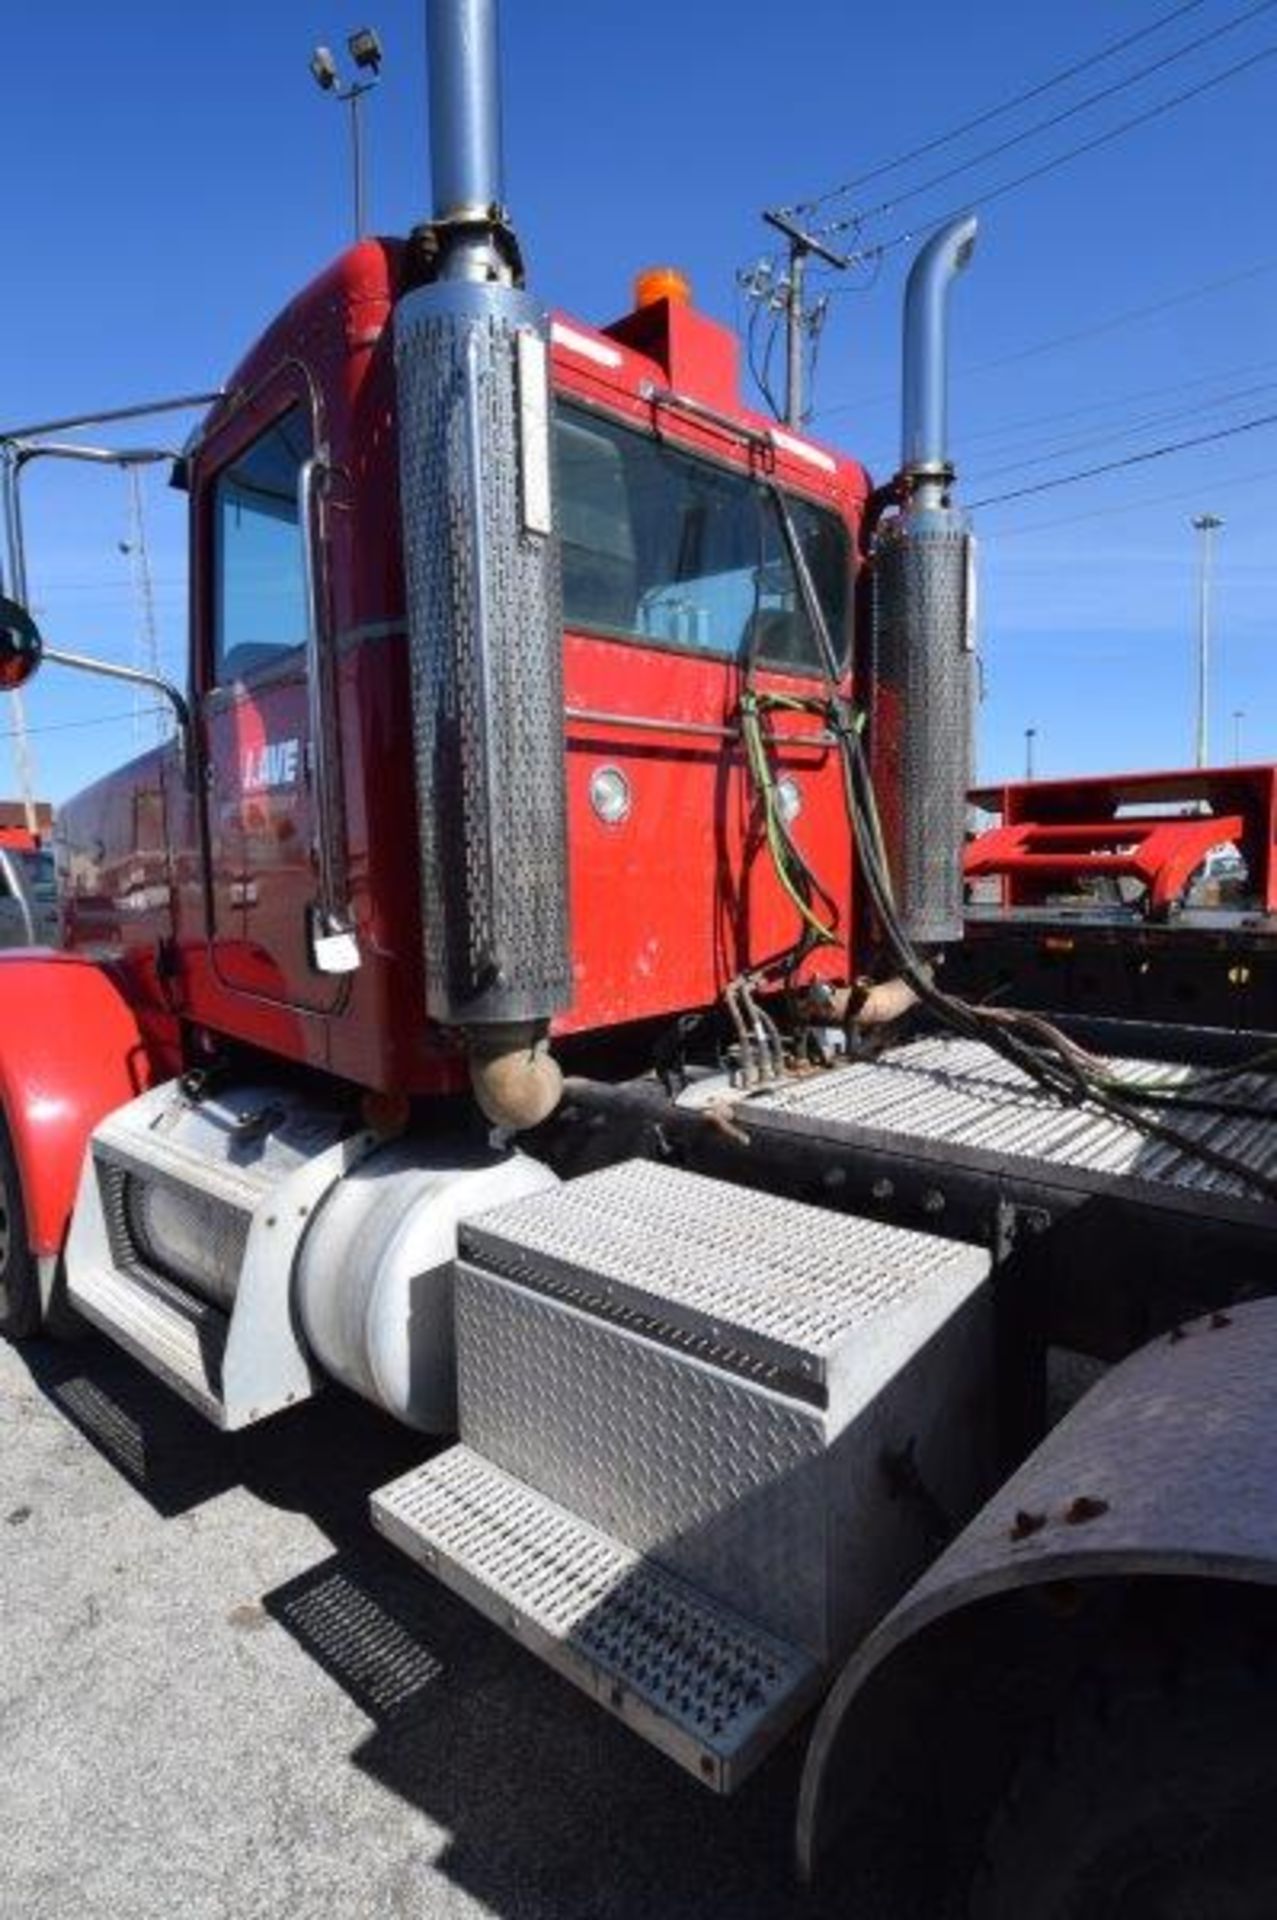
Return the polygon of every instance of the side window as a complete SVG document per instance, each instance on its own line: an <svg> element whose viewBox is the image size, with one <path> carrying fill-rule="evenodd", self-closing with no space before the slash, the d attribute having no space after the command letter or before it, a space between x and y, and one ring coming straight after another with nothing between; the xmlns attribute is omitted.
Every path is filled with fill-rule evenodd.
<svg viewBox="0 0 1277 1920"><path fill-rule="evenodd" d="M313 449L310 423L300 406L278 419L216 476L213 495L214 585L214 680L221 685L254 676L304 644L306 629L305 588L297 493L300 468Z"/></svg>
<svg viewBox="0 0 1277 1920"><path fill-rule="evenodd" d="M45 850L19 850L15 857L22 877L31 896L38 904L55 904L57 900L57 885L55 859L52 853Z"/></svg>

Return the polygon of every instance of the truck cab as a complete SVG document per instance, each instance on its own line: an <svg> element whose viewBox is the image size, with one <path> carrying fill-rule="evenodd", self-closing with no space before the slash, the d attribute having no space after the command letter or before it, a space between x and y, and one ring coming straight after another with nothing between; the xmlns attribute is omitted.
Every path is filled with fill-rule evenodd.
<svg viewBox="0 0 1277 1920"><path fill-rule="evenodd" d="M147 754L63 808L59 834L70 946L123 964L170 1052L181 1038L172 1018L390 1093L428 1094L459 1085L457 1049L418 1016L424 993L390 320L412 255L403 244L372 240L353 248L296 298L242 361L189 443L183 469L191 507L190 745ZM854 905L838 758L809 705L825 691L828 673L801 603L774 500L782 489L837 641L840 687L849 689L860 521L870 484L858 464L765 421L742 404L736 340L688 304L665 297L602 329L557 316L551 325L555 457L559 494L573 995L554 1027L566 1036L671 1019L714 1003L728 980L797 946L803 932L757 832L743 746L729 747L744 682L794 705L775 763L805 856L821 885L830 933L799 960L795 979L848 981ZM355 965L325 972L314 929L323 911L348 923Z"/></svg>

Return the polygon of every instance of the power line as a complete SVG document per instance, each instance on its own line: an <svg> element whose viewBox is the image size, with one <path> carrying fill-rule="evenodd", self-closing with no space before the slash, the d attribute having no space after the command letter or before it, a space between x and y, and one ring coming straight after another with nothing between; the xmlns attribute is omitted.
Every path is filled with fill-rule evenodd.
<svg viewBox="0 0 1277 1920"><path fill-rule="evenodd" d="M1273 412L1221 429L1136 453L1123 458L1036 483L998 495L967 503L970 510L987 507L1053 490L1091 478L1157 460L1181 451L1239 436L1277 423L1277 412Z"/></svg>
<svg viewBox="0 0 1277 1920"><path fill-rule="evenodd" d="M1124 311L1105 320L981 361L964 363L955 370L965 377L978 376L1114 332L1196 300L1223 291L1277 271L1277 256L1237 272L1196 284L1178 292L1142 306ZM894 402L896 395L883 393L858 400L838 403L818 410L823 418Z"/></svg>
<svg viewBox="0 0 1277 1920"><path fill-rule="evenodd" d="M1147 414L1042 447L1037 453L986 468L976 468L980 479L968 481L973 485L983 485L1004 475L1056 461L1067 455L1111 444L1143 430L1175 423L1247 400L1253 403L1259 396L1270 394L1277 382L1267 381L1209 398L1189 406L1164 407Z"/></svg>
<svg viewBox="0 0 1277 1920"><path fill-rule="evenodd" d="M983 529L982 538L985 543L1021 537L1042 531L1149 510L1154 507L1188 501L1200 501L1204 490L1212 496L1226 495L1241 487L1267 483L1277 477L1277 469L1269 468L1220 480L1212 478L1207 487L1201 480L1192 487L1086 510L1071 515L991 529Z"/></svg>
<svg viewBox="0 0 1277 1920"><path fill-rule="evenodd" d="M135 718L134 709L69 721L28 726L24 729L28 734L77 729L131 721ZM141 711L136 717L141 718L165 714L169 709L158 706ZM18 737L18 728L0 730L0 739L10 739Z"/></svg>
<svg viewBox="0 0 1277 1920"><path fill-rule="evenodd" d="M1189 391L1240 375L1265 371L1277 366L1277 355L1262 360L1215 370L1210 373L1139 389L1070 407L1004 422L999 426L964 431L964 445L1006 439L1017 445L1027 430L1078 419L1085 415L1106 412L1111 408Z"/></svg>
<svg viewBox="0 0 1277 1920"><path fill-rule="evenodd" d="M1147 38L1204 4L1204 0L1186 0L1144 27L1122 37L1081 60L1049 76L1043 81L986 110L950 129L798 205L795 211L810 212L822 205L932 152L1010 112Z"/></svg>
<svg viewBox="0 0 1277 1920"><path fill-rule="evenodd" d="M1098 337L1176 307L1264 276L1277 270L1277 258L1272 258L1232 274L1198 284L1183 291L1138 308L1128 310L1108 320L966 367L962 370L971 374L982 374L1088 339Z"/></svg>
<svg viewBox="0 0 1277 1920"><path fill-rule="evenodd" d="M762 314L761 304L753 300L749 317L746 338L747 359L751 374L759 391L776 419L781 419L782 409L770 382L770 364L779 326L779 316L773 313L770 317L766 342L761 359L758 350L758 332Z"/></svg>
<svg viewBox="0 0 1277 1920"><path fill-rule="evenodd" d="M79 593L96 595L105 602L123 597L136 598L136 586L129 579L105 580L99 581L71 581L51 580L41 584L40 599L46 606L64 594ZM167 601L184 598L187 587L186 582L153 578L152 585L156 599Z"/></svg>
<svg viewBox="0 0 1277 1920"><path fill-rule="evenodd" d="M887 253L938 228L972 208L987 205L1047 175L1073 160L1096 150L1228 81L1277 54L1277 43L1273 43L1203 81L1168 98L1019 175L998 184L940 215L925 221L920 227L904 230L889 239L863 251L860 258Z"/></svg>
<svg viewBox="0 0 1277 1920"><path fill-rule="evenodd" d="M1083 113L1240 27L1259 15L1272 9L1277 0L1257 0L1246 10L1122 78L968 158L900 192L858 216L861 223L875 219L907 201L915 199L955 178Z"/></svg>

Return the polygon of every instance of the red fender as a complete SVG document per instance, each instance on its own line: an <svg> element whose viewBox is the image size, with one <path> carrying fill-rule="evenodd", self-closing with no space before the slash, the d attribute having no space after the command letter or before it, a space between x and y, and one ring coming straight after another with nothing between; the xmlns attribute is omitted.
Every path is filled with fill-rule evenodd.
<svg viewBox="0 0 1277 1920"><path fill-rule="evenodd" d="M104 969L74 954L14 949L0 954L0 1096L18 1166L32 1251L39 1256L61 1253L89 1137L99 1120L152 1085L151 1064L135 1014Z"/></svg>

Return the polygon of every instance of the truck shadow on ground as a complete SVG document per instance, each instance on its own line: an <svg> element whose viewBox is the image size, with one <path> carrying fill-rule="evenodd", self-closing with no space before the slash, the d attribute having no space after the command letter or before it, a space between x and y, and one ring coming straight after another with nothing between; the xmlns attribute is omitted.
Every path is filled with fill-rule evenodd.
<svg viewBox="0 0 1277 1920"><path fill-rule="evenodd" d="M259 1598L261 1608L367 1716L371 1730L350 1755L353 1764L452 1836L430 1867L508 1920L638 1920L722 1916L737 1920L830 1920L846 1903L799 1890L793 1868L793 1822L804 1737L797 1735L730 1801L718 1798L652 1751L380 1540L366 1514L370 1492L420 1460L432 1445L339 1391L240 1434L220 1435L124 1354L93 1337L64 1346L36 1341L22 1350L35 1384L165 1519L181 1514L237 1486L264 1503L307 1515L333 1545L332 1554ZM406 1864L391 1911L412 1911L423 1866Z"/></svg>
<svg viewBox="0 0 1277 1920"><path fill-rule="evenodd" d="M243 1486L267 1503L307 1513L326 1531L328 1510L338 1517L357 1499L356 1487L377 1485L422 1458L424 1441L339 1391L327 1389L312 1401L240 1433L221 1434L121 1350L92 1334L67 1342L36 1341L23 1345L22 1356L36 1386L124 1476L163 1519L190 1511L232 1487Z"/></svg>

